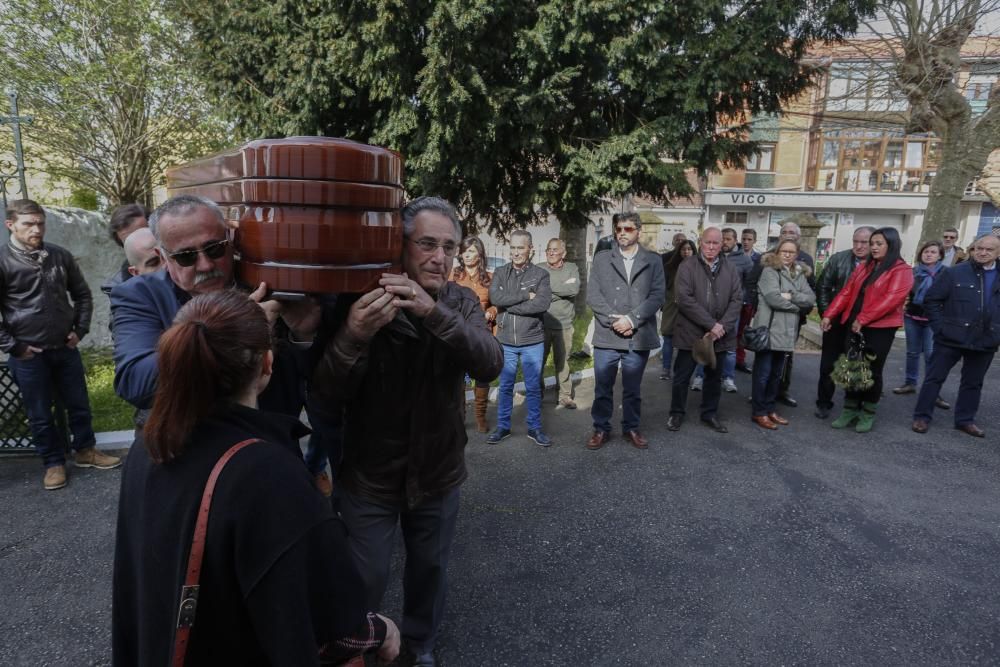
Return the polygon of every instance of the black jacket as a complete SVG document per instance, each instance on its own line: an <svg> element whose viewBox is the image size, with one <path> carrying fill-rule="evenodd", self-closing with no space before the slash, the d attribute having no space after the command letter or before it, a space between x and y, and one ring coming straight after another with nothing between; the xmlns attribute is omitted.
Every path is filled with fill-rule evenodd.
<svg viewBox="0 0 1000 667"><path fill-rule="evenodd" d="M494 273L489 292L490 303L498 309L496 337L502 344L514 346L531 345L544 342L544 316L550 306L552 297L549 272L529 262L521 271L515 271L512 262L499 267Z"/></svg>
<svg viewBox="0 0 1000 667"><path fill-rule="evenodd" d="M852 249L846 249L833 254L825 263L821 274L816 285L816 301L818 313L822 316L839 291L843 288L854 269L859 262L857 262Z"/></svg>
<svg viewBox="0 0 1000 667"><path fill-rule="evenodd" d="M925 296L924 308L934 334L934 343L975 351L995 351L1000 345L1000 278L994 282L990 303L986 303L984 289L985 281L983 267L971 259L949 268L943 269Z"/></svg>
<svg viewBox="0 0 1000 667"><path fill-rule="evenodd" d="M234 444L248 438L264 439L236 453L218 479L208 524L196 621L187 654L188 665L318 665L318 646L345 637L367 622L364 586L350 556L345 527L316 488L302 460L297 439L308 431L297 420L236 405L199 423L181 456L163 465L152 462L143 446L134 447L125 461L119 505L113 581L112 622L113 664L125 667L162 666L171 664L172 642L182 584L203 489L214 464Z"/></svg>
<svg viewBox="0 0 1000 667"><path fill-rule="evenodd" d="M70 252L62 247L47 243L42 248L43 258L36 262L28 258L23 251L13 248L9 243L0 248L0 314L3 320L0 330L0 349L14 356L22 354L30 345L46 349L57 349L65 346L65 337L74 331L81 340L88 334L93 308L91 292L78 265Z"/></svg>
<svg viewBox="0 0 1000 667"><path fill-rule="evenodd" d="M378 502L415 507L426 499L439 497L461 484L467 476L464 454L467 437L464 420L464 375L487 383L498 376L503 364L503 349L490 332L477 296L469 289L449 281L441 288L435 308L423 321L400 313L366 344L354 342L343 324L355 299L339 298L332 322L333 335L314 374L311 392L322 400L344 401L343 459L339 479L345 490Z"/></svg>

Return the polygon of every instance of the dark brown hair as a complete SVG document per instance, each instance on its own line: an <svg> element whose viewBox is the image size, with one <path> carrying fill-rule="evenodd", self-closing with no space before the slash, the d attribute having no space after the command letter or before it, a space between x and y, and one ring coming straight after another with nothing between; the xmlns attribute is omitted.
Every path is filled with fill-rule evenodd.
<svg viewBox="0 0 1000 667"><path fill-rule="evenodd" d="M929 247L936 247L939 252L939 262L944 259L944 250L942 242L937 240L929 240L924 242L920 245L915 258L914 265L922 263L922 253Z"/></svg>
<svg viewBox="0 0 1000 667"><path fill-rule="evenodd" d="M29 199L22 199L9 202L6 208L5 219L15 224L19 215L26 215L39 214L45 217L45 210L36 202Z"/></svg>
<svg viewBox="0 0 1000 667"><path fill-rule="evenodd" d="M137 218L143 218L148 219L150 215L150 211L143 205L136 203L130 203L117 207L113 212L110 218L109 225L109 233L112 240L118 245L123 247L123 243L118 236L118 232L127 227Z"/></svg>
<svg viewBox="0 0 1000 667"><path fill-rule="evenodd" d="M159 373L152 409L144 428L146 446L152 459L160 464L178 457L198 422L238 399L258 376L264 355L271 345L269 326L261 308L243 293L233 290L224 290L196 296L178 312L171 327L161 337L157 348Z"/></svg>
<svg viewBox="0 0 1000 667"><path fill-rule="evenodd" d="M458 282L464 279L467 273L462 256L469 247L475 246L480 256L480 260L477 270L476 282L484 287L489 287L492 281L492 276L489 272L487 266L487 259L484 245L478 237L470 236L462 240L459 251L458 258L459 265L453 269L452 276L453 281Z"/></svg>

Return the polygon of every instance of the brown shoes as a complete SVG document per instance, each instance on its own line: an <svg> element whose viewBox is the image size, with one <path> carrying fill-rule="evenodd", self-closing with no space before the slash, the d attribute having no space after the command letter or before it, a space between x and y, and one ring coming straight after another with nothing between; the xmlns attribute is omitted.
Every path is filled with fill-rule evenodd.
<svg viewBox="0 0 1000 667"><path fill-rule="evenodd" d="M751 418L754 423L763 428L771 430L775 430L779 427L771 419L768 415L762 415L758 416L752 416Z"/></svg>
<svg viewBox="0 0 1000 667"><path fill-rule="evenodd" d="M586 446L587 450L597 450L604 446L610 439L610 434L606 432L597 430L593 433Z"/></svg>
<svg viewBox="0 0 1000 667"><path fill-rule="evenodd" d="M898 395L911 394L916 393L916 389L915 385L907 384L902 385L893 389L893 393Z"/></svg>
<svg viewBox="0 0 1000 667"><path fill-rule="evenodd" d="M87 448L82 449L75 451L74 462L75 466L84 468L91 467L101 469L111 469L120 466L122 462L121 458L104 454L96 449L96 447L92 446Z"/></svg>
<svg viewBox="0 0 1000 667"><path fill-rule="evenodd" d="M631 430L624 434L625 438L637 449L648 449L648 441L638 430Z"/></svg>
<svg viewBox="0 0 1000 667"><path fill-rule="evenodd" d="M789 420L783 417L775 412L771 412L768 416L773 423L783 426L789 425Z"/></svg>
<svg viewBox="0 0 1000 667"><path fill-rule="evenodd" d="M66 486L67 482L67 477L65 465L58 465L47 468L44 476L43 485L46 490L53 490L60 489Z"/></svg>
<svg viewBox="0 0 1000 667"><path fill-rule="evenodd" d="M922 419L917 419L913 421L911 429L915 432L921 434L927 433L929 426L928 422Z"/></svg>
<svg viewBox="0 0 1000 667"><path fill-rule="evenodd" d="M956 429L961 431L972 436L981 438L985 437L985 432L979 427L973 423L961 425L956 425Z"/></svg>

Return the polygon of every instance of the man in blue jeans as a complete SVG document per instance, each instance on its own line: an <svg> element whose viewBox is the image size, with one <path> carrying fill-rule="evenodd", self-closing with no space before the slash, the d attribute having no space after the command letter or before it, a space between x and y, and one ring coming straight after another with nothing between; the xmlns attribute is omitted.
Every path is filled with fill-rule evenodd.
<svg viewBox="0 0 1000 667"><path fill-rule="evenodd" d="M619 215L615 227L616 247L595 256L588 288L588 303L593 311L595 319L594 350L595 394L591 412L594 431L586 447L591 450L600 449L610 438L610 421L613 411L613 394L619 363L622 370L622 433L626 440L638 449L647 449L649 443L639 430L641 410L641 382L650 351L660 346L656 317L665 299L665 281L661 258L638 243L641 228L640 216L634 212Z"/></svg>
<svg viewBox="0 0 1000 667"><path fill-rule="evenodd" d="M510 249L511 262L498 268L494 273L489 293L490 303L498 308L496 337L503 347L504 361L498 392L497 428L487 437L487 444L496 444L510 436L514 385L519 362L521 367L526 392L528 437L541 446L548 447L553 441L542 431L541 416L541 385L544 348L544 316L551 303L550 273L531 263L532 235L524 230L516 230L511 234Z"/></svg>
<svg viewBox="0 0 1000 667"><path fill-rule="evenodd" d="M67 410L76 467L116 468L122 460L97 452L82 360L76 345L88 333L93 304L90 290L72 254L64 248L44 242L46 214L43 208L34 201L25 199L11 202L6 211L6 224L11 234L9 243L0 249L0 349L9 355L8 364L19 387L36 447L46 469L42 484L47 491L66 486L65 443L55 424L52 409L57 394Z"/></svg>

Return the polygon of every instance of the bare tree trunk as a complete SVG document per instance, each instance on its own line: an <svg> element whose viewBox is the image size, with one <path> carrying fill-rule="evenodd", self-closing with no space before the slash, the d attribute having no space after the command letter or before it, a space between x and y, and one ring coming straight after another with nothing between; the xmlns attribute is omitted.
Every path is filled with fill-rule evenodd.
<svg viewBox="0 0 1000 667"><path fill-rule="evenodd" d="M587 245L588 233L588 227L572 222L560 220L560 238L565 242L567 251L566 261L575 263L579 269L580 279L580 290L575 299L575 313L576 317L582 316L586 309L586 293L588 281L588 249Z"/></svg>

